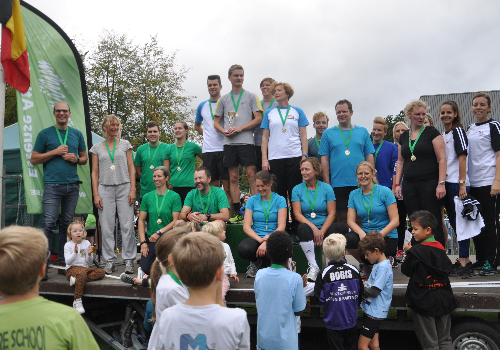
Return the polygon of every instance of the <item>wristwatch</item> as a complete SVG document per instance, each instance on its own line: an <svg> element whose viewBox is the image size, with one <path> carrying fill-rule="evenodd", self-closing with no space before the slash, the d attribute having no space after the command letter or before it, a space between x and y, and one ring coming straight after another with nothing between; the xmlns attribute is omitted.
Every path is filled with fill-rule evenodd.
<svg viewBox="0 0 500 350"><path fill-rule="evenodd" d="M77 156L77 160L76 164L78 165L80 160L79 156L78 158Z"/></svg>
<svg viewBox="0 0 500 350"><path fill-rule="evenodd" d="M159 230L158 229L155 233L159 235L161 237L163 233Z"/></svg>
<svg viewBox="0 0 500 350"><path fill-rule="evenodd" d="M148 242L148 241L146 238L144 241L140 242L140 246L141 245Z"/></svg>
<svg viewBox="0 0 500 350"><path fill-rule="evenodd" d="M445 185L445 181L439 181L438 184L440 184L444 186Z"/></svg>
<svg viewBox="0 0 500 350"><path fill-rule="evenodd" d="M210 221L211 217L211 214L209 213L204 214L206 215L207 219L207 221Z"/></svg>
<svg viewBox="0 0 500 350"><path fill-rule="evenodd" d="M465 180L459 180L459 184L465 184Z"/></svg>

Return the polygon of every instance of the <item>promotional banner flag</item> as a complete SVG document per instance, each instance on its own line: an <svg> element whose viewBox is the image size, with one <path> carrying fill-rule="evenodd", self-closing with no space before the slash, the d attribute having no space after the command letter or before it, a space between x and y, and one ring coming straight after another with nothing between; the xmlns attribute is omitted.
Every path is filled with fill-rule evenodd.
<svg viewBox="0 0 500 350"><path fill-rule="evenodd" d="M42 213L42 199L44 186L43 177L43 164L32 165L30 159L37 135L41 130L55 125L55 119L52 113L54 105L59 102L64 101L70 106L71 116L68 125L82 132L85 138L87 147L91 146L90 118L83 66L79 54L69 38L54 22L30 5L22 1L22 12L28 52L31 80L31 86L27 92L23 94L17 92L17 104L20 140L20 145L26 201L28 213L33 214ZM76 214L92 213L93 203L92 198L89 161L86 165L78 166L78 177L84 183L80 185L80 194L76 210Z"/></svg>

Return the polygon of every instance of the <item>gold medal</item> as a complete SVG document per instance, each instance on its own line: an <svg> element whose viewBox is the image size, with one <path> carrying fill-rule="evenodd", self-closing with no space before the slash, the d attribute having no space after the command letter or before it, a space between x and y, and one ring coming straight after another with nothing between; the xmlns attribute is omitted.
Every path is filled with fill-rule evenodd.
<svg viewBox="0 0 500 350"><path fill-rule="evenodd" d="M149 168L152 169L154 169L154 167L152 163Z"/></svg>
<svg viewBox="0 0 500 350"><path fill-rule="evenodd" d="M238 118L238 114L236 112L235 117L236 118Z"/></svg>
<svg viewBox="0 0 500 350"><path fill-rule="evenodd" d="M285 133L286 133L286 128L282 128L282 132Z"/></svg>
<svg viewBox="0 0 500 350"><path fill-rule="evenodd" d="M181 167L177 167L177 171L181 171Z"/></svg>
<svg viewBox="0 0 500 350"><path fill-rule="evenodd" d="M115 170L115 165L114 164L110 166L111 171L112 170Z"/></svg>
<svg viewBox="0 0 500 350"><path fill-rule="evenodd" d="M158 217L157 223L160 224L162 223L162 220L159 218Z"/></svg>
<svg viewBox="0 0 500 350"><path fill-rule="evenodd" d="M350 155L350 151L348 150L346 150L345 153L345 155Z"/></svg>
<svg viewBox="0 0 500 350"><path fill-rule="evenodd" d="M214 123L212 121L211 126L214 127Z"/></svg>
<svg viewBox="0 0 500 350"><path fill-rule="evenodd" d="M416 155L415 157L412 153L411 160L411 161L415 161L416 159Z"/></svg>
<svg viewBox="0 0 500 350"><path fill-rule="evenodd" d="M313 220L316 216L317 215L313 212L311 212L311 218L313 218Z"/></svg>
<svg viewBox="0 0 500 350"><path fill-rule="evenodd" d="M268 230L268 226L266 224L266 232Z"/></svg>

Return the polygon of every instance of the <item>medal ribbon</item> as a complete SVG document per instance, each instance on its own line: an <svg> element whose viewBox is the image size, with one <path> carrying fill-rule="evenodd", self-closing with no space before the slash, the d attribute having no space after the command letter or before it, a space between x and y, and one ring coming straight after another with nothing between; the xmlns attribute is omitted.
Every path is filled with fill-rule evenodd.
<svg viewBox="0 0 500 350"><path fill-rule="evenodd" d="M318 140L316 135L315 137L315 141L317 145L319 151L320 146L320 142Z"/></svg>
<svg viewBox="0 0 500 350"><path fill-rule="evenodd" d="M62 146L65 146L67 144L67 140L69 132L69 125L67 128L64 140L64 143L63 141L60 132L56 126L54 126L60 142Z"/></svg>
<svg viewBox="0 0 500 350"><path fill-rule="evenodd" d="M156 193L155 195L156 199L157 217L160 219L162 218L160 218L161 212L162 207L163 209L163 205L169 191L169 189L167 189L166 193L164 195L160 207L158 204L158 198L159 196L157 192Z"/></svg>
<svg viewBox="0 0 500 350"><path fill-rule="evenodd" d="M340 131L341 136L346 147L346 151L347 150L351 140L353 128L353 127L352 123L350 126L350 130L349 137L347 141L347 143L343 132L343 131L340 125L340 123L338 127Z"/></svg>
<svg viewBox="0 0 500 350"><path fill-rule="evenodd" d="M172 271L168 270L167 273L167 274L171 276L171 277L178 285L183 286L183 285L179 279Z"/></svg>
<svg viewBox="0 0 500 350"><path fill-rule="evenodd" d="M374 194L375 184L372 184L372 188L370 198L369 207L367 206L365 201L363 192L361 191L363 203L368 215L368 222L369 220L369 219L371 211L373 196Z"/></svg>
<svg viewBox="0 0 500 350"><path fill-rule="evenodd" d="M283 125L284 128L286 121L291 106L289 105L286 112L285 117L283 117L281 111L281 107L277 106L279 107L277 108Z"/></svg>
<svg viewBox="0 0 500 350"><path fill-rule="evenodd" d="M314 199L313 203L311 203L309 193L309 189L307 188L307 184L308 183L304 182L306 195L307 197L308 202L311 208L312 212L314 212L316 202L318 191L318 187L319 181L316 181L316 186L315 190Z"/></svg>
<svg viewBox="0 0 500 350"><path fill-rule="evenodd" d="M268 223L269 218L269 214L271 206L272 198L273 193L271 191L271 193L267 209L267 212L264 205L264 201L262 199L262 195L261 198L261 203L262 207L266 222L266 228Z"/></svg>
<svg viewBox="0 0 500 350"><path fill-rule="evenodd" d="M414 149L425 127L425 125L422 125L418 136L415 140L414 144L412 145L411 139L410 136L410 131L408 135L409 141L409 147L412 154L413 156L414 150Z"/></svg>
<svg viewBox="0 0 500 350"><path fill-rule="evenodd" d="M212 108L212 102L216 102L217 101L213 101L209 100L210 114L211 112L212 121L214 121L214 116ZM234 104L234 99L233 102ZM239 104L239 101L238 102Z"/></svg>
<svg viewBox="0 0 500 350"><path fill-rule="evenodd" d="M107 140L105 142L105 146L106 144L107 151L109 155L111 162L114 163L114 158L116 147L116 138L115 138L113 147L113 151L111 154L110 149L108 145Z"/></svg>
<svg viewBox="0 0 500 350"><path fill-rule="evenodd" d="M200 200L200 204L202 208L203 212L204 210L203 214L207 214L208 210L210 206L211 192L211 187L209 187L208 199L206 207L204 206L201 194L201 191L198 191Z"/></svg>
<svg viewBox="0 0 500 350"><path fill-rule="evenodd" d="M158 145L157 144L156 149L154 153L153 158L151 158L150 150L151 148L149 144L148 142L148 156L152 166L153 164L154 166L154 160L156 156L157 152L159 148L160 143L161 145L161 140Z"/></svg>
<svg viewBox="0 0 500 350"><path fill-rule="evenodd" d="M376 153L375 151L374 160L374 164L376 164L378 154L384 142L384 140L382 140L382 141L378 147Z"/></svg>
<svg viewBox="0 0 500 350"><path fill-rule="evenodd" d="M180 167L180 159L182 158L183 152L185 147L188 142L187 140L184 140L184 143L181 150L181 156L179 159L178 150L178 145L176 141L176 146L175 148L176 152L177 166Z"/></svg>
<svg viewBox="0 0 500 350"><path fill-rule="evenodd" d="M239 96L238 102L236 105L235 102L233 95L233 93L231 90L231 96L233 105L236 113L237 113L239 106L244 90L243 88Z"/></svg>
<svg viewBox="0 0 500 350"><path fill-rule="evenodd" d="M273 99L266 110L266 111L270 109L275 101L275 98L273 98ZM261 104L262 106L264 102L264 98L261 102Z"/></svg>

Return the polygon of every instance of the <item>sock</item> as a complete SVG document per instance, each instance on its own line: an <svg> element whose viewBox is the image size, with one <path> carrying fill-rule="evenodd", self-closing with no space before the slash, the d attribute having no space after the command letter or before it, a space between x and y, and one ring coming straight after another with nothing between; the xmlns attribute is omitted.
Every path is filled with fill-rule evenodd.
<svg viewBox="0 0 500 350"><path fill-rule="evenodd" d="M238 203L233 203L233 207L235 214L238 214L239 216L240 212L241 205L238 201Z"/></svg>
<svg viewBox="0 0 500 350"><path fill-rule="evenodd" d="M304 253L309 263L313 265L318 266L316 260L315 261L314 241L312 240L305 242L300 242L300 246L301 246Z"/></svg>

